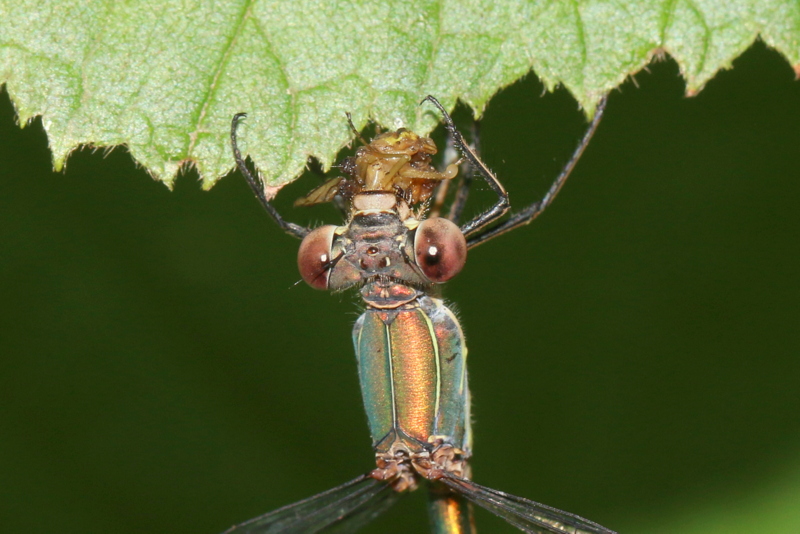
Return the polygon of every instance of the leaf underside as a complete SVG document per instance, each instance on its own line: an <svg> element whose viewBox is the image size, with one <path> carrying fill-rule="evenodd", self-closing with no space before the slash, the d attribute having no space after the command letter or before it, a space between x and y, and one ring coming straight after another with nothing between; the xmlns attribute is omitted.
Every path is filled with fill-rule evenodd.
<svg viewBox="0 0 800 534"><path fill-rule="evenodd" d="M388 128L404 126L423 134L430 131L440 119L429 107L417 105L424 96L432 93L449 109L460 99L479 115L492 95L533 70L550 90L563 84L590 116L598 99L656 57L668 52L677 62L686 81L688 94L695 94L719 70L725 68L759 37L783 54L793 66L800 66L800 2L793 0L669 0L547 1L443 0L394 2L378 1L202 1L0 0L0 75L23 123L41 114L57 170L62 168L69 153L79 146L126 146L136 160L169 186L182 166L195 165L206 189L233 168L228 136L231 117L238 112L250 113L241 130L242 148L257 164L268 186L284 185L301 173L311 155L327 169L351 136L344 115L349 110L358 129L371 119Z"/></svg>

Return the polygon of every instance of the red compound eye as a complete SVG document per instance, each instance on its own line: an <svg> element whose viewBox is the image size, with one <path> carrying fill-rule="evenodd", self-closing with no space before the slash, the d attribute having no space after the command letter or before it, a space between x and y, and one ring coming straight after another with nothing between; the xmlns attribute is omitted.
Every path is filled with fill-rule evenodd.
<svg viewBox="0 0 800 534"><path fill-rule="evenodd" d="M298 253L298 268L304 281L315 289L327 289L328 282L331 266L331 251L336 225L326 225L315 229L302 240Z"/></svg>
<svg viewBox="0 0 800 534"><path fill-rule="evenodd" d="M417 263L427 278L433 282L444 282L450 279L460 272L466 262L467 248L466 241L458 226L446 219L436 217L422 221L416 231L414 245Z"/></svg>

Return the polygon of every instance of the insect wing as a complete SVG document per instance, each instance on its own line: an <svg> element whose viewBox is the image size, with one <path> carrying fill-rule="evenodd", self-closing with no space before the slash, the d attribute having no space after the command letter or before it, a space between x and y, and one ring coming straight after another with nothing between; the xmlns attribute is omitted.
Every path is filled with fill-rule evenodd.
<svg viewBox="0 0 800 534"><path fill-rule="evenodd" d="M351 534L359 531L385 512L392 506L404 495L393 490L386 484L379 494L370 501L368 505L359 508L347 516L342 520L321 531L327 534Z"/></svg>
<svg viewBox="0 0 800 534"><path fill-rule="evenodd" d="M294 203L295 207L302 206L309 206L332 201L335 197L339 189L339 185L343 178L337 176L326 181L326 182L314 189L305 196L297 199Z"/></svg>
<svg viewBox="0 0 800 534"><path fill-rule="evenodd" d="M223 534L299 534L328 533L344 534L354 532L373 520L389 508L400 496L387 484L363 475L342 485L293 504L288 505L230 528Z"/></svg>
<svg viewBox="0 0 800 534"><path fill-rule="evenodd" d="M616 534L615 532L582 517L524 498L512 495L480 485L448 473L443 476L441 481L473 503L486 509L505 520L522 531L532 534Z"/></svg>

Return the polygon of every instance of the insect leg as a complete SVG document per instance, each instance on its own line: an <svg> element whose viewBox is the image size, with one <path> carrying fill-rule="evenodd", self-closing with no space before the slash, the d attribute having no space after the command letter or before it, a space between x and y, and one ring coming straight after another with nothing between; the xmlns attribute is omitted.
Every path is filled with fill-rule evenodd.
<svg viewBox="0 0 800 534"><path fill-rule="evenodd" d="M431 218L440 216L440 212L446 199L450 184L450 180L442 180L439 184L436 190L431 208L428 210L427 217Z"/></svg>
<svg viewBox="0 0 800 534"><path fill-rule="evenodd" d="M250 173L237 145L237 128L240 120L246 117L246 113L238 113L232 118L231 131L231 144L235 160L240 171L246 179L251 189L262 205L267 212L283 231L292 236L301 239L310 233L310 229L285 220L268 200L264 191L263 184Z"/></svg>
<svg viewBox="0 0 800 534"><path fill-rule="evenodd" d="M360 132L356 128L353 123L351 113L349 112L345 112L347 119L349 127L351 130L363 145L367 145L369 144L362 136Z"/></svg>
<svg viewBox="0 0 800 534"><path fill-rule="evenodd" d="M497 202L487 211L461 226L462 233L467 236L485 227L504 215L508 210L510 206L507 192L497 178L481 160L473 149L468 146L461 134L456 128L453 120L441 104L433 96L429 95L421 102L429 101L440 110L443 116L445 127L456 145L472 166L478 171L498 197Z"/></svg>
<svg viewBox="0 0 800 534"><path fill-rule="evenodd" d="M469 168L467 163L456 147L452 137L448 135L444 152L443 167L446 169L443 174L449 173L453 171L453 166L457 166L456 170L456 175L460 175L459 184L463 181L463 171ZM454 181L452 177L440 181L437 187L433 199L433 204L427 215L429 217L439 217L445 203L449 194L450 187ZM447 218L452 221L448 213Z"/></svg>
<svg viewBox="0 0 800 534"><path fill-rule="evenodd" d="M573 170L595 132L602 118L607 100L605 96L599 103L594 116L587 130L570 159L542 199L513 214L506 220L467 240L468 248L474 247L515 228L528 224L550 205Z"/></svg>
<svg viewBox="0 0 800 534"><path fill-rule="evenodd" d="M468 197L473 178L473 171L470 163L466 162L462 165L463 171L459 186L449 212L448 219L457 224L459 223ZM480 154L480 120L474 120L471 129L472 147L476 154Z"/></svg>

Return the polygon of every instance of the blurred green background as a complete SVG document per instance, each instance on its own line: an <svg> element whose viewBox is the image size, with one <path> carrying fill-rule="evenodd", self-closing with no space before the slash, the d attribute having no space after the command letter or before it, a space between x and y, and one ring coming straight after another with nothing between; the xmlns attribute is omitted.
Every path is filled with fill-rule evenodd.
<svg viewBox="0 0 800 534"><path fill-rule="evenodd" d="M656 63L612 94L604 123L558 201L537 223L474 250L464 272L446 287L445 297L456 305L468 337L476 435L474 473L479 482L581 514L624 533L800 533L800 198L800 84L783 58L759 43L694 98L685 98L674 61ZM53 174L40 121L20 131L5 92L0 103L0 520L3 533L218 533L230 525L336 485L372 467L372 458L349 335L358 310L355 295L332 296L295 284L297 242L279 232L262 211L238 173L203 193L190 171L171 193L135 165L124 150L75 152L64 174ZM493 98L483 122L483 154L519 206L538 198L567 159L586 125L566 91L544 95L534 75ZM367 531L389 533L424 532L427 524L420 495L405 500ZM319 182L310 174L281 193L277 203L293 219L305 222L337 221L330 207L291 211L291 201ZM477 515L481 532L512 532L487 514ZM474 213L492 201L484 186L471 200Z"/></svg>

